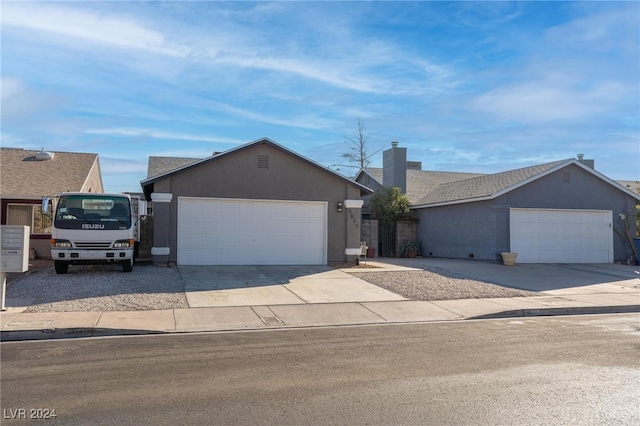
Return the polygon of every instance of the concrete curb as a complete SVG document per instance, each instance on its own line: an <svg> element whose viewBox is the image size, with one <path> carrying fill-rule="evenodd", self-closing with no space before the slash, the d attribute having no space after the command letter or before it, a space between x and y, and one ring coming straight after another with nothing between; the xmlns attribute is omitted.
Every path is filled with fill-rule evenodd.
<svg viewBox="0 0 640 426"><path fill-rule="evenodd" d="M209 330L168 330L134 329L95 327L76 327L48 328L25 330L1 330L0 335L0 341L5 342L81 338L152 335L208 333L223 333L245 331L257 331L291 329L385 325L413 324L456 321L534 317L551 316L588 315L630 313L640 313L640 305L620 305L616 306L562 307L532 309L518 309L467 317L425 320L384 320L367 322L308 325L303 326L282 324L278 325L272 325L266 324L262 327L250 326L213 328Z"/></svg>
<svg viewBox="0 0 640 426"><path fill-rule="evenodd" d="M464 319L488 319L499 318L522 317L557 316L584 315L610 314L625 313L640 313L640 305L622 305L618 306L603 306L581 307L564 307L536 309L521 309L489 314L466 318Z"/></svg>

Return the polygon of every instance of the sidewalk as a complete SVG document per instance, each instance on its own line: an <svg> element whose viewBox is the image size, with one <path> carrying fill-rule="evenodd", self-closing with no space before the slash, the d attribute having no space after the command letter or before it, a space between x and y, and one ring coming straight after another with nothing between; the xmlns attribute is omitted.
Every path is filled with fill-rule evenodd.
<svg viewBox="0 0 640 426"><path fill-rule="evenodd" d="M1 314L1 341L165 333L214 332L312 327L388 324L517 317L640 312L640 285L634 286L620 286L616 291L600 292L588 288L569 295L545 295L530 297L450 300L426 302L405 300L401 301L346 303L331 303L194 308L148 311L31 313L22 313L19 308L10 308Z"/></svg>

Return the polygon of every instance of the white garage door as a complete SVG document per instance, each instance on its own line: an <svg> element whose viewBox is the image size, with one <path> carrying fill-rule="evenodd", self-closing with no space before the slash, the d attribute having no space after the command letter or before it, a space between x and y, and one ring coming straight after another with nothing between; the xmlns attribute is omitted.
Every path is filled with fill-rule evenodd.
<svg viewBox="0 0 640 426"><path fill-rule="evenodd" d="M613 263L613 240L612 211L576 210L518 209L510 209L510 239L511 251L518 253L517 262L524 263Z"/></svg>
<svg viewBox="0 0 640 426"><path fill-rule="evenodd" d="M218 199L180 197L178 203L178 226L177 259L179 265L326 265L327 227L327 202L307 202L264 200Z"/></svg>

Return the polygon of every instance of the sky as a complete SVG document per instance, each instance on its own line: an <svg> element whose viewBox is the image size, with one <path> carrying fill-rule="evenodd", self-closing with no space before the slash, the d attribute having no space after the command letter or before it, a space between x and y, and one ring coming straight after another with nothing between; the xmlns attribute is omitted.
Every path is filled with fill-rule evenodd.
<svg viewBox="0 0 640 426"><path fill-rule="evenodd" d="M341 156L349 152L359 119L363 125L372 167L382 167L382 152L394 141L407 148L409 160L422 162L423 170L492 173L585 155L595 161L596 170L615 180L640 180L640 2L497 2L363 2L306 2L118 1L28 2L3 0L0 4L1 42L1 147L98 153L106 192L141 191L140 181L146 178L148 156L205 157L266 137L314 161L350 176L357 172Z"/></svg>

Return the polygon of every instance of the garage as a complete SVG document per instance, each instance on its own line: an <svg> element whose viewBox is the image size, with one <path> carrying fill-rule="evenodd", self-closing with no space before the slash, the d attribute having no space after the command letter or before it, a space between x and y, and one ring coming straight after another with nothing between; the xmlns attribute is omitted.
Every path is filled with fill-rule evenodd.
<svg viewBox="0 0 640 426"><path fill-rule="evenodd" d="M177 261L179 265L322 265L327 263L327 202L186 197L178 197Z"/></svg>
<svg viewBox="0 0 640 426"><path fill-rule="evenodd" d="M511 251L518 253L517 263L613 263L613 246L612 211L602 210L564 210L542 209L526 209L510 208L510 243Z"/></svg>

